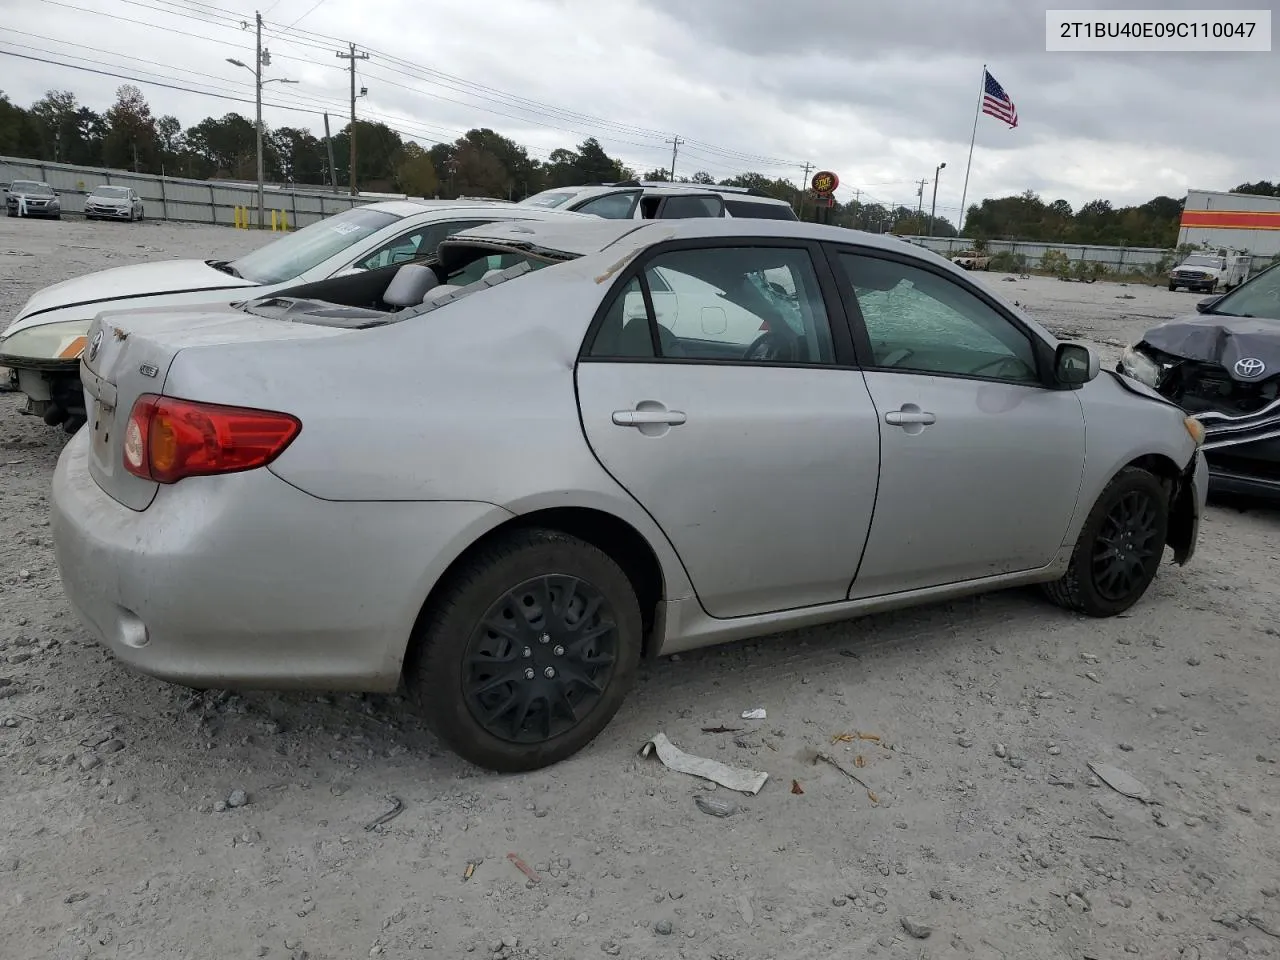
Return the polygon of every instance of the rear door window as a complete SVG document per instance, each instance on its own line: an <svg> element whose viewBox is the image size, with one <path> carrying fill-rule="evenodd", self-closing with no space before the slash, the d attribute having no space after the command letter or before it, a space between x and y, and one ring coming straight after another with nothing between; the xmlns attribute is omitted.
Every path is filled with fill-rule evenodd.
<svg viewBox="0 0 1280 960"><path fill-rule="evenodd" d="M608 219L630 219L633 215L640 195L639 190L609 194L590 200L575 208L576 212L593 215Z"/></svg>
<svg viewBox="0 0 1280 960"><path fill-rule="evenodd" d="M670 196L665 199L658 212L658 219L722 217L724 213L724 203L719 196Z"/></svg>

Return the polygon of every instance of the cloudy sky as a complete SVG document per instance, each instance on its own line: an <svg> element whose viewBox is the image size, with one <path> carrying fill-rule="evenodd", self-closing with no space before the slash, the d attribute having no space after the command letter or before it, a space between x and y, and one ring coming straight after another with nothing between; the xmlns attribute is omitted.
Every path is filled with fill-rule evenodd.
<svg viewBox="0 0 1280 960"><path fill-rule="evenodd" d="M1280 84L1278 54L1085 54L1045 52L1045 9L1072 5L1024 0L512 0L260 0L272 62L265 75L300 81L266 86L264 116L269 125L307 126L322 134L325 109L337 130L347 112L349 78L335 51L353 41L371 57L359 63L360 115L382 120L424 143L454 139L469 127L488 126L522 143L538 157L591 136L640 172L669 164L671 135L682 137L677 174L706 170L719 178L750 169L799 181L806 161L840 174L841 196L915 205L916 181L946 162L938 187L938 213L956 219L984 62L1016 103L1021 121L1014 131L987 115L979 120L968 202L1029 189L1076 205L1101 196L1118 205L1280 175L1280 131L1271 102ZM225 60L253 61L252 9L242 0L2 0L0 51L125 75L138 81L157 115L173 113L186 125L233 110L252 116L253 77ZM121 78L0 55L0 90L24 107L50 89L70 89L95 110L109 107ZM1110 3L1094 0L1092 8L1240 8L1210 0Z"/></svg>

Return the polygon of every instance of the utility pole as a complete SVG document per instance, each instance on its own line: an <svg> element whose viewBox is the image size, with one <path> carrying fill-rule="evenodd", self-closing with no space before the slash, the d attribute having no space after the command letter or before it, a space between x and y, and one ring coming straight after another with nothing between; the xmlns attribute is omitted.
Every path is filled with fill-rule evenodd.
<svg viewBox="0 0 1280 960"><path fill-rule="evenodd" d="M918 206L917 211L918 219L922 211L923 189L924 185L928 182L927 178L923 178L917 182L918 184Z"/></svg>
<svg viewBox="0 0 1280 960"><path fill-rule="evenodd" d="M332 140L330 132L329 116L326 111L324 114L324 121L325 137L328 161L328 166L329 178L332 192L337 193L337 186L335 165Z"/></svg>
<svg viewBox="0 0 1280 960"><path fill-rule="evenodd" d="M806 161L803 168L803 175L799 197L799 209L797 212L798 219L803 220L803 216L807 194L809 190L809 173L813 166L810 162Z"/></svg>
<svg viewBox="0 0 1280 960"><path fill-rule="evenodd" d="M262 90L263 86L262 75L263 58L262 39L262 15L255 10L256 35L255 77L256 83L256 163L257 191L257 223L260 230L264 228L265 223L264 206L264 170L262 104Z"/></svg>
<svg viewBox="0 0 1280 960"><path fill-rule="evenodd" d="M927 236L932 237L933 233L936 211L936 201L938 181L940 170L946 167L946 163L942 162L936 167L933 188L933 193L930 219L927 234Z"/></svg>
<svg viewBox="0 0 1280 960"><path fill-rule="evenodd" d="M349 43L349 53L337 52L336 56L341 59L348 59L350 63L350 111L349 144L350 148L349 165L349 187L351 196L357 196L356 169L357 152L356 139L356 117L355 106L357 97L355 84L356 78L356 60L368 60L370 55L366 52L357 54L355 43Z"/></svg>
<svg viewBox="0 0 1280 960"><path fill-rule="evenodd" d="M264 204L264 168L262 102L262 92L264 83L273 81L288 84L298 83L294 80L280 78L264 81L262 75L262 68L270 63L270 53L262 48L262 29L263 21L260 13L255 12L256 42L255 63L252 69L255 80L256 130L256 164L258 228L262 229L265 225ZM249 69L247 65L235 58L226 58L227 62L239 67ZM242 27L247 29L248 23L242 23Z"/></svg>
<svg viewBox="0 0 1280 960"><path fill-rule="evenodd" d="M675 176L674 172L678 151L678 146L683 142L678 136L674 136L671 141L673 149L669 178L669 182L675 183Z"/></svg>

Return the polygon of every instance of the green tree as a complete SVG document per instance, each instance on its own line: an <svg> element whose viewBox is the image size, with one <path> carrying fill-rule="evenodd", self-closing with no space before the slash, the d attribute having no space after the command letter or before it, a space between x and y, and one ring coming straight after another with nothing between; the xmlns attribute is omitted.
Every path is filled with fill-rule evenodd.
<svg viewBox="0 0 1280 960"><path fill-rule="evenodd" d="M106 117L107 128L104 146L104 160L107 166L129 169L141 172L158 172L159 145L155 119L140 89L131 83L118 87L116 103L108 110Z"/></svg>
<svg viewBox="0 0 1280 960"><path fill-rule="evenodd" d="M72 91L48 91L46 95L32 104L29 113L35 125L40 141L40 158L60 162L68 162L79 133L77 122L78 101Z"/></svg>
<svg viewBox="0 0 1280 960"><path fill-rule="evenodd" d="M273 179L278 179L282 182L300 184L323 185L327 166L327 155L324 143L305 129L285 126L277 128L267 136L271 152L275 158Z"/></svg>
<svg viewBox="0 0 1280 960"><path fill-rule="evenodd" d="M0 154L11 156L39 158L40 140L38 131L28 111L12 103L4 93L0 91Z"/></svg>
<svg viewBox="0 0 1280 960"><path fill-rule="evenodd" d="M411 196L428 198L434 196L439 187L439 181L429 153L416 143L410 142L402 145L395 163L395 179L398 190Z"/></svg>

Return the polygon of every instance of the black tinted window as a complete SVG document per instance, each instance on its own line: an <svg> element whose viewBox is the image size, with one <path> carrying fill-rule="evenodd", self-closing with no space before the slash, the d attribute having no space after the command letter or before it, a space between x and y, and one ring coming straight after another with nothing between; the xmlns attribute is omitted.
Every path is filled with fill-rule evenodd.
<svg viewBox="0 0 1280 960"><path fill-rule="evenodd" d="M783 204L769 204L731 198L726 198L724 202L728 213L735 218L750 218L788 220L793 221L798 219L791 207Z"/></svg>
<svg viewBox="0 0 1280 960"><path fill-rule="evenodd" d="M659 216L663 219L686 218L718 217L722 216L723 205L718 197L684 197L675 196L667 198Z"/></svg>

